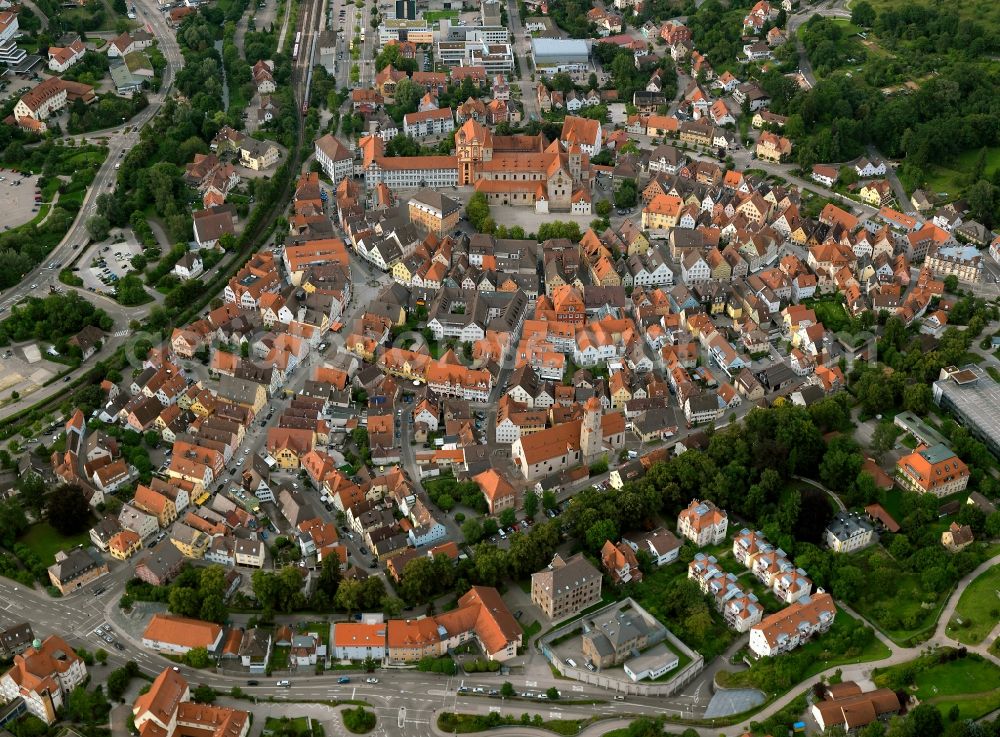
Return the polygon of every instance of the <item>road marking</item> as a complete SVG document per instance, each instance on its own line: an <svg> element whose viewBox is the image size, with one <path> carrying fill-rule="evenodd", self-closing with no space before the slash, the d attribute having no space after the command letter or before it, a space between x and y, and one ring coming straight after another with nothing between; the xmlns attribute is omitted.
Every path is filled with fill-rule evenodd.
<svg viewBox="0 0 1000 737"><path fill-rule="evenodd" d="M537 682L535 681L525 681L525 685L528 687L537 687Z"/></svg>
<svg viewBox="0 0 1000 737"><path fill-rule="evenodd" d="M581 692L584 690L582 686L578 685L573 685L572 687L572 691L577 692Z"/></svg>
<svg viewBox="0 0 1000 737"><path fill-rule="evenodd" d="M501 707L497 706L490 706L489 708L489 712L492 713L500 713L501 711Z"/></svg>

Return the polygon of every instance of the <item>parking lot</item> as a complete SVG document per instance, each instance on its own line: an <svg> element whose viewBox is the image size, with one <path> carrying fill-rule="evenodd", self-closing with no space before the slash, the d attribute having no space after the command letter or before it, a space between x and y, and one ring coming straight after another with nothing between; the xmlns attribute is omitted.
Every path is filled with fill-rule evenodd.
<svg viewBox="0 0 1000 737"><path fill-rule="evenodd" d="M0 398L7 398L14 390L23 397L35 391L64 367L58 364L50 363L42 357L44 355L34 343L23 348L4 348L0 354Z"/></svg>
<svg viewBox="0 0 1000 737"><path fill-rule="evenodd" d="M30 221L37 213L41 204L41 193L37 186L38 176L29 174L24 174L4 168L0 168L0 226L5 231Z"/></svg>
<svg viewBox="0 0 1000 737"><path fill-rule="evenodd" d="M141 253L141 247L137 244L131 243L118 243L107 245L96 245L81 263L88 265L79 267L78 274L84 283L84 287L95 291L103 291L124 276L132 267L131 263L132 257Z"/></svg>

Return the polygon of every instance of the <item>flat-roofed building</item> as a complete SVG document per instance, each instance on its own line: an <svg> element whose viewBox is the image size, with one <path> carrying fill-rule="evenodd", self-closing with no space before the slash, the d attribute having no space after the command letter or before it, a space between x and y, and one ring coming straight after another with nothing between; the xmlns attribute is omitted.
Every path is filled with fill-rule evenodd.
<svg viewBox="0 0 1000 737"><path fill-rule="evenodd" d="M973 436L985 444L993 454L1000 457L1000 384L993 380L982 367L970 363L962 368L948 367L942 369L938 380L932 385L934 402L954 414Z"/></svg>
<svg viewBox="0 0 1000 737"><path fill-rule="evenodd" d="M533 38L532 43L532 58L534 67L544 74L585 70L589 67L590 56L586 41L578 39Z"/></svg>

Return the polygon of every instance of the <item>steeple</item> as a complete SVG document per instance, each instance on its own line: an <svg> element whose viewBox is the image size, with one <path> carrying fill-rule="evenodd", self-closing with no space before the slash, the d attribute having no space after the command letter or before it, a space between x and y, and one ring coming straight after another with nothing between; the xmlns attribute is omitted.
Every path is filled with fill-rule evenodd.
<svg viewBox="0 0 1000 737"><path fill-rule="evenodd" d="M588 465L596 461L602 450L602 436L601 423L602 407L600 401L595 397L589 397L584 406L584 412L581 427L580 444L583 463Z"/></svg>

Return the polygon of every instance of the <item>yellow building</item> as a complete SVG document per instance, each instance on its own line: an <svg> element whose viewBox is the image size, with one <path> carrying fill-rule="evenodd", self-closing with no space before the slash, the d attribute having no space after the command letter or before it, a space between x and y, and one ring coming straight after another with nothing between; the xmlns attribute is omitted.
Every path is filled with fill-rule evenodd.
<svg viewBox="0 0 1000 737"><path fill-rule="evenodd" d="M426 230L439 236L443 236L453 231L458 226L461 208L460 203L447 197L436 191L429 188L422 188L411 197L408 206L411 221L419 224Z"/></svg>
<svg viewBox="0 0 1000 737"><path fill-rule="evenodd" d="M210 536L185 524L177 524L174 529L171 539L172 544L186 557L196 559L203 558L211 542Z"/></svg>
<svg viewBox="0 0 1000 737"><path fill-rule="evenodd" d="M673 195L659 194L642 210L642 226L644 230L666 230L676 226L683 204L680 198Z"/></svg>
<svg viewBox="0 0 1000 737"><path fill-rule="evenodd" d="M392 276L395 281L401 284L408 286L411 284L413 275L407 266L404 260L400 260L392 267Z"/></svg>
<svg viewBox="0 0 1000 737"><path fill-rule="evenodd" d="M140 536L135 532L129 529L118 532L108 540L108 551L115 559L123 561L128 559L141 549L142 543Z"/></svg>

